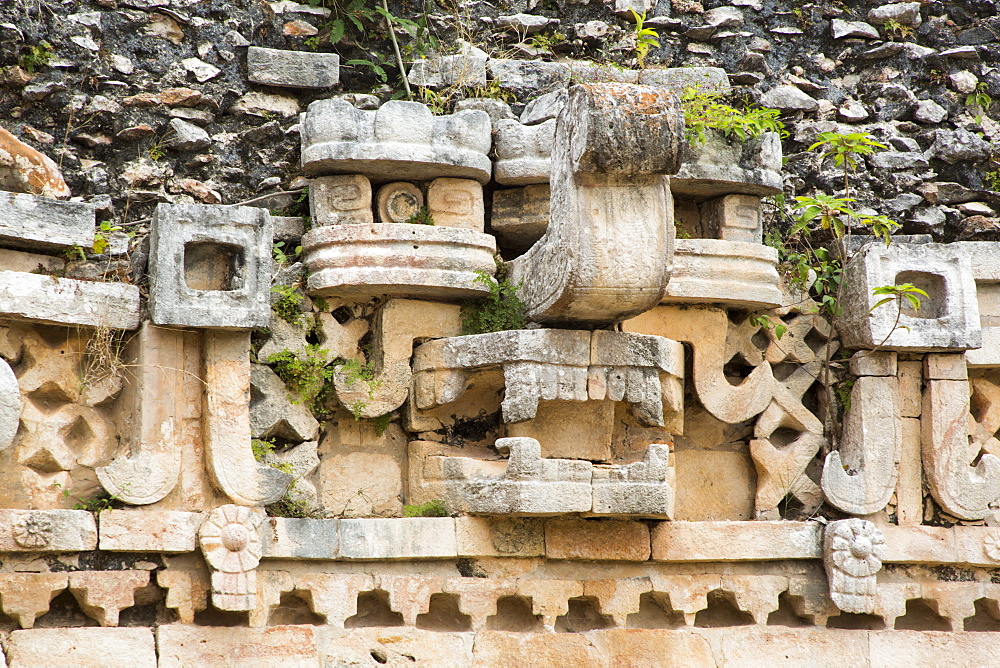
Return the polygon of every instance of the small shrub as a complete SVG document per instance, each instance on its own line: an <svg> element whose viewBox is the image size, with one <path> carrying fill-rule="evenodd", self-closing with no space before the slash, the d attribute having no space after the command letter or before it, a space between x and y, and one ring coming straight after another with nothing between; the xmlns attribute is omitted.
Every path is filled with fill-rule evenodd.
<svg viewBox="0 0 1000 668"><path fill-rule="evenodd" d="M477 272L476 282L483 283L489 287L489 295L480 299L467 301L462 305L461 315L464 334L476 334L524 328L526 324L526 307L517 294L518 286L511 284L507 276L506 266L499 262L496 278L485 272Z"/></svg>
<svg viewBox="0 0 1000 668"><path fill-rule="evenodd" d="M299 400L306 405L315 413L320 414L324 413L325 400L332 395L333 387L334 367L330 365L331 361L327 357L330 351L320 348L318 344L308 344L301 355L287 349L269 356L265 361L274 367L275 372L286 384L300 396Z"/></svg>
<svg viewBox="0 0 1000 668"><path fill-rule="evenodd" d="M434 219L426 206L423 206L405 222L409 224L435 225Z"/></svg>
<svg viewBox="0 0 1000 668"><path fill-rule="evenodd" d="M20 58L19 65L28 72L33 74L37 69L47 66L49 62L55 54L54 47L49 42L42 40L38 45L26 47Z"/></svg>
<svg viewBox="0 0 1000 668"><path fill-rule="evenodd" d="M300 325L304 316L300 310L300 307L303 301L303 297L294 285L276 285L272 287L271 291L280 295L280 298L273 304L271 308L279 317L293 325Z"/></svg>
<svg viewBox="0 0 1000 668"><path fill-rule="evenodd" d="M434 499L423 504L413 505L404 505L404 517L447 517L449 514L443 500Z"/></svg>
<svg viewBox="0 0 1000 668"><path fill-rule="evenodd" d="M742 141L759 136L767 132L776 132L785 137L784 125L779 118L780 114L779 110L748 105L742 111L722 102L720 93L703 91L696 87L687 87L680 98L685 118L685 134L692 144L706 142L706 130L713 129L721 132L728 138L735 137Z"/></svg>

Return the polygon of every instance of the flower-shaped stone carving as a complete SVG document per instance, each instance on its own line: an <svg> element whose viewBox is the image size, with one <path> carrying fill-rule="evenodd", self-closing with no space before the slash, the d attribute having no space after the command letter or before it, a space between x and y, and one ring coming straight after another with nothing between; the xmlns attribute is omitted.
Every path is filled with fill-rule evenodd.
<svg viewBox="0 0 1000 668"><path fill-rule="evenodd" d="M858 519L850 519L831 523L826 530L832 532L830 543L830 558L836 567L854 577L862 577L874 575L881 569L885 548L885 539L881 531L871 522Z"/></svg>
<svg viewBox="0 0 1000 668"><path fill-rule="evenodd" d="M992 560L1000 561L1000 531L994 531L986 534L984 538L984 551Z"/></svg>
<svg viewBox="0 0 1000 668"><path fill-rule="evenodd" d="M202 526L199 533L200 545L206 560L213 569L227 573L237 573L250 571L258 566L261 556L261 544L258 530L265 516L263 508L251 508L234 505L225 505L213 510Z"/></svg>
<svg viewBox="0 0 1000 668"><path fill-rule="evenodd" d="M28 515L15 522L12 527L13 536L18 545L27 548L41 548L47 546L51 539L54 527L51 518L35 515Z"/></svg>

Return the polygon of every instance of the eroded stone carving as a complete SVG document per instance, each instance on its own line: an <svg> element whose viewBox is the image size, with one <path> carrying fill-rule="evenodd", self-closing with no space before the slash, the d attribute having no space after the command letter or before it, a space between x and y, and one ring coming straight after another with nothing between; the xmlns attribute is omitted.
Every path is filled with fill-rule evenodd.
<svg viewBox="0 0 1000 668"><path fill-rule="evenodd" d="M830 597L839 609L845 612L870 614L875 611L876 595L876 575L881 568L885 550L885 539L881 531L870 521L853 518L828 523L824 531L824 563L829 583Z"/></svg>
<svg viewBox="0 0 1000 668"><path fill-rule="evenodd" d="M407 223L411 217L418 213L424 205L424 196L420 188L409 182L401 181L386 184L380 187L377 196L377 209L380 223Z"/></svg>
<svg viewBox="0 0 1000 668"><path fill-rule="evenodd" d="M461 228L483 232L485 215L482 184L470 179L438 178L429 184L427 192L427 208L437 226Z"/></svg>
<svg viewBox="0 0 1000 668"><path fill-rule="evenodd" d="M455 401L465 390L472 372L492 367L503 369L506 391L501 405L504 422L519 422L535 416L539 399L561 399L575 401L600 400L625 401L633 405L636 414L642 424L663 426L665 410L673 414L680 410L680 397L676 383L683 375L683 349L681 344L662 337L604 331L537 329L533 330L515 330L441 339L421 345L414 354L414 398L417 408L425 409Z"/></svg>
<svg viewBox="0 0 1000 668"><path fill-rule="evenodd" d="M140 325L140 294L137 286L127 284L77 280L22 272L0 270L0 316L11 319L48 324L132 330Z"/></svg>
<svg viewBox="0 0 1000 668"><path fill-rule="evenodd" d="M902 445L902 429L897 388L895 353L880 351L863 351L855 354L851 361L863 367L851 390L850 404L844 418L839 451L833 451L827 457L823 468L822 487L827 500L839 509L852 514L865 515L877 512L885 506L895 490Z"/></svg>
<svg viewBox="0 0 1000 668"><path fill-rule="evenodd" d="M502 119L496 123L496 150L495 178L499 184L511 186L547 183L550 177L551 165L551 155L556 127L556 119L551 119L536 125L523 125L516 120Z"/></svg>
<svg viewBox="0 0 1000 668"><path fill-rule="evenodd" d="M249 508L226 504L212 511L199 531L199 543L204 556L211 568L212 602L218 609L236 611L253 610L256 602L257 582L256 568L260 561L261 551L259 528L265 517L263 508Z"/></svg>
<svg viewBox="0 0 1000 668"><path fill-rule="evenodd" d="M667 175L679 167L683 141L683 118L674 96L665 91L623 84L580 85L571 89L568 102L556 121L551 182L550 223L543 238L524 255L511 262L511 281L521 285L519 293L531 320L544 323L574 323L593 326L616 322L649 309L659 301L669 279L674 237L672 200Z"/></svg>
<svg viewBox="0 0 1000 668"><path fill-rule="evenodd" d="M678 239L675 243L673 270L661 303L698 304L718 304L726 306L753 309L771 309L783 303L776 267L778 258L776 250L760 244L716 239Z"/></svg>
<svg viewBox="0 0 1000 668"><path fill-rule="evenodd" d="M466 110L449 115L435 116L421 103L389 100L376 111L359 110L343 99L325 99L312 102L302 120L302 168L310 174L358 173L382 181L403 175L416 180L428 180L439 177L471 178L483 183L490 179L492 165L488 155L491 144L491 124L488 114L479 110Z"/></svg>
<svg viewBox="0 0 1000 668"><path fill-rule="evenodd" d="M372 186L370 180L362 175L336 175L315 177L310 183L309 195L310 211L314 224L318 226L346 224L374 224L372 208Z"/></svg>
<svg viewBox="0 0 1000 668"><path fill-rule="evenodd" d="M0 450L5 450L11 446L17 432L19 419L22 409L22 402L17 380L8 362L0 358Z"/></svg>
<svg viewBox="0 0 1000 668"><path fill-rule="evenodd" d="M674 486L674 472L670 445L655 443L649 445L642 461L619 466L597 465L593 466L593 500L592 513L600 515L638 515L671 518L673 514Z"/></svg>

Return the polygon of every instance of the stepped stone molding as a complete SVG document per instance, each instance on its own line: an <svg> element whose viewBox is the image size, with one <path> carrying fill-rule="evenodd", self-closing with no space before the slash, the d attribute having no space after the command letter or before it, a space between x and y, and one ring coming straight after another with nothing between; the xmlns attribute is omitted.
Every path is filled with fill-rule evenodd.
<svg viewBox="0 0 1000 668"><path fill-rule="evenodd" d="M830 597L839 609L845 612L873 614L876 610L876 575L881 570L885 549L885 537L876 525L866 520L853 518L831 522L825 528L823 541L824 563L830 587Z"/></svg>
<svg viewBox="0 0 1000 668"><path fill-rule="evenodd" d="M720 133L709 129L704 143L695 142L688 147L685 159L676 175L671 178L671 188L675 194L687 197L705 198L731 194L742 194L760 196L770 196L780 193L782 189L782 147L778 133L770 132L743 142L736 139L730 140Z"/></svg>
<svg viewBox="0 0 1000 668"><path fill-rule="evenodd" d="M304 259L310 273L306 287L311 296L338 297L361 300L380 295L449 300L467 299L486 295L489 286L477 280L478 272L495 273L495 237L474 230L410 224L389 224L329 225L309 231L302 238Z"/></svg>
<svg viewBox="0 0 1000 668"><path fill-rule="evenodd" d="M665 410L673 414L680 410L680 396L676 384L683 376L683 348L681 344L662 337L604 331L536 329L506 331L440 339L423 344L414 352L414 403L419 410L454 402L463 394L473 372L499 366L503 371L506 389L501 408L505 423L519 422L535 417L539 400L561 399L575 401L600 400L625 401L633 405L636 414L642 424L663 426Z"/></svg>
<svg viewBox="0 0 1000 668"><path fill-rule="evenodd" d="M902 450L902 425L896 375L896 353L863 351L855 354L851 361L865 366L851 389L850 402L844 418L839 450L828 453L824 465L821 484L826 500L842 511L856 515L869 515L883 509L896 489L899 462Z"/></svg>
<svg viewBox="0 0 1000 668"><path fill-rule="evenodd" d="M775 249L758 244L717 239L678 239L675 243L673 270L661 302L665 304L716 304L739 308L756 309L775 308L783 302L777 271L778 255Z"/></svg>
<svg viewBox="0 0 1000 668"><path fill-rule="evenodd" d="M94 243L95 206L88 203L59 201L46 196L0 191L0 241L5 246L33 250L48 250L69 248L76 246L88 248Z"/></svg>
<svg viewBox="0 0 1000 668"><path fill-rule="evenodd" d="M893 244L887 247L879 243L874 243L853 258L844 271L842 304L844 315L840 328L843 345L855 348L876 348L901 351L931 351L962 350L981 347L981 327L970 253L962 244ZM871 292L875 287L911 283L927 292L929 297L920 297L922 303L919 310L912 312L905 300L891 302L875 307L881 297Z"/></svg>
<svg viewBox="0 0 1000 668"><path fill-rule="evenodd" d="M313 101L301 119L302 146L301 157L302 168L307 174L316 175L344 173L364 175L376 181L385 181L400 177L423 181L440 177L469 178L484 184L490 180L492 164L488 155L491 145L491 121L485 111L465 110L450 115L436 116L423 104L406 101L388 101L375 111L360 110L341 98Z"/></svg>
<svg viewBox="0 0 1000 668"><path fill-rule="evenodd" d="M55 277L22 272L0 270L0 317L44 324L109 328L113 329L134 330L140 325L140 293L138 287L130 284L87 281Z"/></svg>
<svg viewBox="0 0 1000 668"><path fill-rule="evenodd" d="M510 119L502 119L496 123L495 146L496 160L494 166L495 179L499 184L507 186L520 186L549 183L552 165L551 157L556 129L557 119L553 118L536 125L523 125L518 121Z"/></svg>
<svg viewBox="0 0 1000 668"><path fill-rule="evenodd" d="M660 300L669 278L674 239L673 208L668 179L662 175L677 171L683 148L683 117L675 96L666 91L625 84L579 85L571 88L567 104L556 120L549 224L544 236L528 252L510 263L511 282L520 285L519 295L526 305L529 319L539 323L597 326L613 323L648 310Z"/></svg>
<svg viewBox="0 0 1000 668"><path fill-rule="evenodd" d="M222 329L249 329L267 326L270 320L273 222L267 210L253 207L210 205L175 205L159 204L154 212L150 241L149 273L150 289L150 316L154 324Z"/></svg>

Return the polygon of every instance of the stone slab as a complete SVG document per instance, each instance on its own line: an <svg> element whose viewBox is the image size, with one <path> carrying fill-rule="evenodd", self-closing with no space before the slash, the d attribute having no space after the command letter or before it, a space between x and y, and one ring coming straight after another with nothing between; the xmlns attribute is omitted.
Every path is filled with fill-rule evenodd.
<svg viewBox="0 0 1000 668"><path fill-rule="evenodd" d="M17 630L10 634L5 646L8 666L71 666L139 668L153 668L157 666L157 654L152 630L148 628L116 628L85 627L81 628L53 628Z"/></svg>
<svg viewBox="0 0 1000 668"><path fill-rule="evenodd" d="M100 549L113 551L136 552L162 552L181 553L195 551L197 544L197 533L203 520L203 513L177 511L143 510L113 510L101 512L99 517Z"/></svg>
<svg viewBox="0 0 1000 668"><path fill-rule="evenodd" d="M314 89L331 88L339 83L339 74L340 58L337 54L273 49L250 46L247 53L247 78L254 83L283 87Z"/></svg>
<svg viewBox="0 0 1000 668"><path fill-rule="evenodd" d="M65 269L66 261L60 257L7 249L0 249L0 266L6 271L12 271L34 273L58 274Z"/></svg>
<svg viewBox="0 0 1000 668"><path fill-rule="evenodd" d="M350 519L340 520L340 558L360 560L455 558L458 554L454 518L441 518Z"/></svg>
<svg viewBox="0 0 1000 668"><path fill-rule="evenodd" d="M5 509L0 511L0 552L50 551L76 551L96 549L98 544L97 525L91 512L80 510L25 510Z"/></svg>
<svg viewBox="0 0 1000 668"><path fill-rule="evenodd" d="M79 246L88 248L94 243L95 208L92 204L60 201L46 197L24 193L0 192L0 245L29 249L48 250Z"/></svg>
<svg viewBox="0 0 1000 668"><path fill-rule="evenodd" d="M768 521L748 521L744 522L662 522L655 525L651 534L653 561L747 561L821 558L822 525L816 522Z"/></svg>
<svg viewBox="0 0 1000 668"><path fill-rule="evenodd" d="M646 561L650 556L650 536L648 527L640 522L609 520L560 519L547 521L545 526L546 556L551 559Z"/></svg>
<svg viewBox="0 0 1000 668"><path fill-rule="evenodd" d="M10 271L0 271L0 318L9 318L46 324L67 325L131 330L138 328L140 316L140 292L137 286L121 283L108 283L55 278L50 276Z"/></svg>
<svg viewBox="0 0 1000 668"><path fill-rule="evenodd" d="M261 535L262 556L266 558L313 559L335 559L339 550L338 519L285 518L277 517L268 517L262 524L260 529Z"/></svg>
<svg viewBox="0 0 1000 668"><path fill-rule="evenodd" d="M459 557L481 557L485 556L508 557L540 557L545 555L544 521L536 518L493 518L462 516L455 518L456 533Z"/></svg>
<svg viewBox="0 0 1000 668"><path fill-rule="evenodd" d="M172 624L157 627L156 636L160 668L200 666L281 666L285 668L314 667L319 665L315 628L311 625L277 626L267 628L203 627Z"/></svg>

